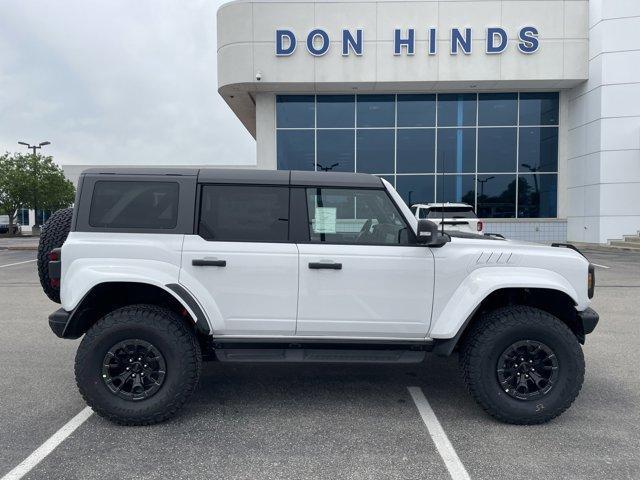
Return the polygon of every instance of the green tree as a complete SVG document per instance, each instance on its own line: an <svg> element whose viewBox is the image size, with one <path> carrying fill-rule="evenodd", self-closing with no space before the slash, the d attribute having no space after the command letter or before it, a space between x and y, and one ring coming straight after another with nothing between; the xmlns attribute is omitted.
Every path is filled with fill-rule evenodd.
<svg viewBox="0 0 640 480"><path fill-rule="evenodd" d="M26 163L15 158L17 156L6 153L0 157L0 213L8 215L10 225L14 225L17 210L27 203L29 199L29 192L28 190L29 182L26 176Z"/></svg>
<svg viewBox="0 0 640 480"><path fill-rule="evenodd" d="M75 189L72 183L66 179L61 168L54 163L52 157L36 154L6 153L0 157L0 210L9 216L10 224L14 223L18 208L26 208L44 210L56 210L67 207L73 203L75 195Z"/></svg>

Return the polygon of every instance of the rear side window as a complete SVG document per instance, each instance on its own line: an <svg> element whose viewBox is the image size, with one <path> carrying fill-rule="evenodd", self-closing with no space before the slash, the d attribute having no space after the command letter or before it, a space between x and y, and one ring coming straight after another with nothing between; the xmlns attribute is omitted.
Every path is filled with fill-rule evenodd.
<svg viewBox="0 0 640 480"><path fill-rule="evenodd" d="M471 207L444 207L444 218L477 218L476 214ZM429 211L428 218L441 218L443 214L443 209L439 207L432 207ZM421 218L427 218L426 216L424 217L421 216Z"/></svg>
<svg viewBox="0 0 640 480"><path fill-rule="evenodd" d="M179 196L179 185L175 182L123 181L97 181L95 185L92 198L89 217L89 225L93 227L121 229L174 229L177 224Z"/></svg>
<svg viewBox="0 0 640 480"><path fill-rule="evenodd" d="M246 186L224 185L205 185L202 190L202 194L199 225L199 235L207 240L222 241L270 242L284 242L288 241L289 188L277 186Z"/></svg>

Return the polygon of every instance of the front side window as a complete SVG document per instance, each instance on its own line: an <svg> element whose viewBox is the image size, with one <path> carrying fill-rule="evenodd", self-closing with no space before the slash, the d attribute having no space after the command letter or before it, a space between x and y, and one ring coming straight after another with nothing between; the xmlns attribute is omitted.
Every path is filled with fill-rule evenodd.
<svg viewBox="0 0 640 480"><path fill-rule="evenodd" d="M386 245L409 245L409 232L404 219L384 190L377 190L337 189L331 188L307 188L307 200L310 241L316 243L363 244Z"/></svg>
<svg viewBox="0 0 640 480"><path fill-rule="evenodd" d="M288 238L289 187L272 186L207 185L203 187L198 231L200 236L207 240L222 241L267 242L285 242Z"/></svg>
<svg viewBox="0 0 640 480"><path fill-rule="evenodd" d="M123 181L98 181L95 185L92 198L89 216L89 223L90 227L122 229L126 228L145 229L172 229L176 227L178 214L179 192L179 185L175 182Z"/></svg>

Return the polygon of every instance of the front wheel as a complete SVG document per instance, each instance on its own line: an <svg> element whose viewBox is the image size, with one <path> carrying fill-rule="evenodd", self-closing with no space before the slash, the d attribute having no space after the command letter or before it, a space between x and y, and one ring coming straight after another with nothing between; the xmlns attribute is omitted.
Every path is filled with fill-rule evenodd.
<svg viewBox="0 0 640 480"><path fill-rule="evenodd" d="M499 420L515 424L535 424L547 422L565 411L579 394L584 378L584 358L582 350L575 336L565 324L547 312L527 306L512 306L487 313L478 319L466 336L460 351L460 364L466 384L473 398L490 414Z"/></svg>
<svg viewBox="0 0 640 480"><path fill-rule="evenodd" d="M126 425L147 425L163 421L174 415L192 394L198 383L202 360L200 346L194 333L177 314L166 309L151 305L134 305L121 308L106 315L90 328L78 348L75 365L76 381L81 394L89 406L100 415L116 423Z"/></svg>

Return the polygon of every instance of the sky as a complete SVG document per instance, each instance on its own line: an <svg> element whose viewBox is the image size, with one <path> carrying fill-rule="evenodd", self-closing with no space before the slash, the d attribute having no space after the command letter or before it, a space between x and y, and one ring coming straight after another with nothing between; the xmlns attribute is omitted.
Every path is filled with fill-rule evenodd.
<svg viewBox="0 0 640 480"><path fill-rule="evenodd" d="M255 164L255 142L217 92L216 63L216 12L223 0L64 0L0 0L0 152L24 149L16 142L38 143L47 140L53 144L42 149L61 165L141 164L152 165Z"/></svg>

